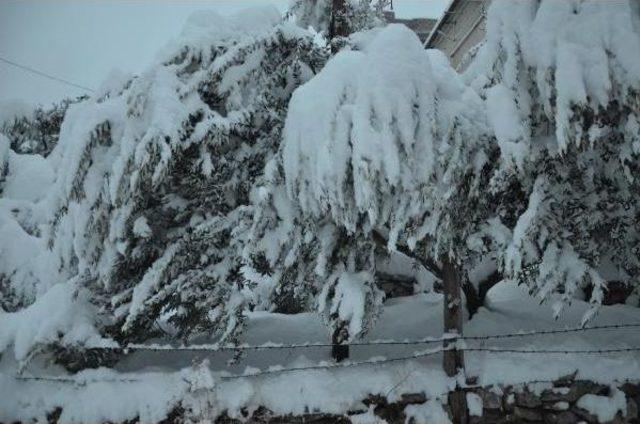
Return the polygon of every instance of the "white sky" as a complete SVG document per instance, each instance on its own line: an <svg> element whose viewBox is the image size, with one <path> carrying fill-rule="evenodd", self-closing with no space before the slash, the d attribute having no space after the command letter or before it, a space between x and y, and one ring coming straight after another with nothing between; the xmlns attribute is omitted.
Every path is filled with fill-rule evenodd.
<svg viewBox="0 0 640 424"><path fill-rule="evenodd" d="M157 51L178 34L187 18L192 12L203 9L212 9L225 16L246 7L271 3L284 12L290 0L189 0L183 1L153 0L0 0L0 57L25 65L86 87L97 88L113 68L126 72L139 73L153 60ZM85 94L81 90L35 75L0 62L0 101L16 99L34 103L47 104L65 97ZM393 0L397 17L439 17L448 0Z"/></svg>

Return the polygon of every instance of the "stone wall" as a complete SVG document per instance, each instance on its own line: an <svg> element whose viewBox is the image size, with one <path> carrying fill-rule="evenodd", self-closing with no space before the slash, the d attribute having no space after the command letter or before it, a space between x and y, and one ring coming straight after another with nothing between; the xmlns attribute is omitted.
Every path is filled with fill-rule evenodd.
<svg viewBox="0 0 640 424"><path fill-rule="evenodd" d="M640 402L640 383L626 383L612 386L566 377L553 382L524 384L512 386L468 389L468 398L476 396L482 403L482 416L470 416L470 424L528 424L532 423L555 424L593 424L600 423L623 424L640 424L638 409ZM293 415L279 416L264 408L260 408L252 414L248 413L244 420L231 419L225 416L218 418L217 423L238 423L242 422L261 423L316 424L351 423L350 416L356 416L372 408L375 414L390 424L408 422L404 411L407 406L424 404L428 400L423 393L402 395L399 400L390 403L384 396L376 395L370 396L362 402L367 409L349 412L343 415L312 413L305 415ZM579 406L580 400L586 395L594 395L606 402L608 398L623 405L624 411L618 410L611 420L599 421L598 418ZM362 422L361 418L356 422Z"/></svg>
<svg viewBox="0 0 640 424"><path fill-rule="evenodd" d="M483 408L483 417L471 417L471 424L526 423L540 423L563 424L585 423L592 424L600 422L598 418L579 406L580 400L584 395L593 395L601 397L602 401L607 402L607 397L614 406L614 391L622 391L616 395L618 402L624 395L623 410L618 410L612 419L604 422L613 423L640 423L638 415L638 406L640 402L640 385L636 383L627 383L614 387L595 383L588 381L567 379L557 381L552 384L534 384L523 386L511 386L500 389L484 389L476 392L482 400Z"/></svg>

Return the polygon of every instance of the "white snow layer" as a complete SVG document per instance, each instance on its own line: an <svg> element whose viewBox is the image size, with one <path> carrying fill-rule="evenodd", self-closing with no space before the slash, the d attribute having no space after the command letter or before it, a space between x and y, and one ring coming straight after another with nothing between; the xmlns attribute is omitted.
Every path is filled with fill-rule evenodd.
<svg viewBox="0 0 640 424"><path fill-rule="evenodd" d="M56 285L49 290L33 304L29 307L14 313L6 313L0 310L0 351L5 351L8 345L13 345L16 359L21 360L25 359L33 347L39 344L58 342L63 345L77 346L82 345L89 347L102 346L112 346L116 344L103 339L97 332L93 325L94 317L96 313L82 292L78 292L70 283Z"/></svg>
<svg viewBox="0 0 640 424"><path fill-rule="evenodd" d="M101 423L106 421L119 422L140 415L142 422L158 422L182 400L187 405L200 405L202 418L213 419L226 411L232 417L241 417L243 407L252 410L262 405L278 414L300 414L311 411L343 414L348 411L367 411L360 402L372 393L387 396L390 401L398 400L403 393L424 392L430 400L426 404L407 407L405 412L420 422L448 422L442 404L446 392L456 384L447 378L441 368L442 357L438 355L412 360L328 370L312 370L223 380L224 376L253 373L262 370L330 364L330 347L322 348L298 348L284 353L278 350L248 352L238 363L228 365L234 352L134 352L122 359L113 370L86 370L72 377L77 383L14 381L15 370L10 357L4 357L0 364L0 421L28 421L57 406L63 407L63 422ZM480 385L521 383L532 380L551 380L577 372L577 379L589 379L604 384L640 377L640 358L631 354L586 355L581 354L543 355L506 353L466 352L467 375L478 377ZM526 296L526 290L511 283L503 282L493 288L488 295L490 309L482 308L472 320L465 323L465 335L500 334L541 329L559 329L577 326L589 303L575 301L558 320L552 320L550 307ZM368 340L400 340L442 336L442 296L430 294L397 299L387 302L379 323L368 336ZM320 317L310 313L291 315L258 312L250 315L242 341L250 344L326 342L328 335ZM550 349L594 349L640 345L640 335L633 329L623 330L602 330L502 340L485 340L477 345L491 348ZM360 361L372 358L407 356L423 348L419 346L353 346L350 360ZM635 307L619 305L603 307L591 325L600 325L640 321L640 311ZM584 399L582 407L604 417L623 408L615 390L610 397ZM67 376L55 366L33 363L23 374ZM205 368L189 365L209 360Z"/></svg>
<svg viewBox="0 0 640 424"><path fill-rule="evenodd" d="M483 412L483 403L482 398L477 394L472 392L466 393L466 398L470 416L476 416L481 417Z"/></svg>
<svg viewBox="0 0 640 424"><path fill-rule="evenodd" d="M487 77L498 73L500 82L488 91L488 111L500 146L507 155L512 155L515 163L527 152L528 137L520 132L521 123L527 124L540 110L554 125L559 151L564 151L570 142L579 143L590 135L582 132L579 119L573 119L572 105L588 106L595 111L627 93L629 89L640 86L640 27L637 6L627 0L543 1L539 4L527 1L495 0L488 10L486 38L475 59L465 73L465 79L478 90L494 85ZM540 104L534 104L534 90L540 97Z"/></svg>
<svg viewBox="0 0 640 424"><path fill-rule="evenodd" d="M373 38L362 46L362 51L342 51L332 58L318 75L294 92L290 103L283 136L283 161L289 196L298 201L303 211L313 216L330 214L334 221L354 232L359 215L366 214L371 227L392 220L394 229L402 227L413 213L425 206L421 196L425 184L436 171L435 159L437 150L445 148L446 139L454 125L472 127L482 131L485 119L479 97L466 89L441 53L424 50L415 33L401 25L391 25L373 33Z"/></svg>
<svg viewBox="0 0 640 424"><path fill-rule="evenodd" d="M577 406L584 409L593 415L597 417L598 421L603 423L612 420L619 411L626 417L627 405L625 393L614 387L612 396L601 396L590 394L585 395L580 398L577 403Z"/></svg>
<svg viewBox="0 0 640 424"><path fill-rule="evenodd" d="M192 51L191 55L199 53L202 60L206 62L211 60L212 47L226 40L266 31L281 21L282 16L279 10L271 4L259 7L246 8L229 16L223 16L212 10L203 10L192 13L189 17L179 37L171 42L157 55L157 59L162 62L171 59L174 54L184 46L189 46Z"/></svg>
<svg viewBox="0 0 640 424"><path fill-rule="evenodd" d="M386 190L414 194L434 170L433 153L441 140L434 127L447 134L455 116L484 124L486 114L503 153L517 166L527 152L527 135L519 123L527 121L533 107L523 68L535 69L531 83L543 96L542 111L554 122L560 151L571 141L571 104L607 105L614 91L640 85L640 39L629 1L585 2L544 1L535 14L533 2L495 1L490 10L487 40L465 77L478 90L491 83L484 78L495 63L503 60L502 82L487 92L487 115L478 97L468 91L437 52L425 52L413 32L395 24L377 32L361 51L344 51L335 56L318 76L294 93L286 123L283 153L289 195L298 199L303 209L317 216L328 214L351 230L359 213L367 213L372 226L391 217L392 205L380 205L383 195L373 181L386 181ZM63 126L59 145L47 160L9 152L7 139L0 136L0 273L20 276L21 290L33 305L16 313L0 312L0 351L13 347L14 355L3 355L0 364L0 421L46 420L42 413L63 406L60 422L119 422L139 416L141 422L158 422L183 398L191 397L211 407L213 417L225 411L240 418L242 408L265 406L277 413L301 413L311 410L340 413L361 407L360 400L373 392L398 397L400 392L422 391L435 398L450 387L437 357L376 367L348 368L335 371L318 370L251 379L221 380L226 371L241 372L245 364L228 367L223 353L211 354L212 380L185 368L195 356L140 352L128 356L113 370L87 370L75 376L76 384L15 381L10 356L22 361L37 344L54 341L101 347L110 343L99 337L91 324L96 313L73 281L65 282L39 234L47 213L72 191L76 171L65 164L78 163L94 128L103 121L121 123L110 128L117 143L104 147L103 163L95 164L85 182L87 195L96 197L103 172L109 171L113 197L130 152L140 164L149 144L157 143L162 156L170 154L171 147L160 144L164 134L176 135L177 126L194 106L179 99L184 84L169 73L152 69L135 80L129 104L123 99L107 100L100 104L71 106ZM640 358L620 355L601 357L572 355L558 356L476 353L467 356L469 374L478 376L481 384L522 382L533 379L554 379L578 370L578 377L609 383L616 379L640 378ZM590 305L576 299L555 322L547 305L538 305L525 291L506 282L493 288L487 304L465 327L468 335L575 326ZM390 302L369 338L419 338L442 335L442 300L422 295ZM210 13L193 16L177 45L199 45L204 56L211 45L239 31L255 31L280 19L275 9L264 9L226 20ZM308 314L292 316L252 314L245 337L248 342L325 342L328 336L318 317ZM615 331L564 335L493 342L489 346L568 349L640 345L637 331L622 338ZM287 357L279 352L244 358L253 367L300 366L330 359L328 350L296 350ZM584 396L579 405L606 421L623 409L618 391L611 397ZM602 308L592 325L640 321L638 308L620 305ZM419 422L447 422L439 400L430 400L426 405L407 407L406 414ZM352 348L353 360L412 353L411 347L395 348ZM73 204L65 224L72 230L89 212ZM342 318L363 313L354 302L336 306ZM365 278L346 279L338 287L344 298ZM136 223L136 235L146 237L148 227L142 216ZM127 126L124 112L145 114ZM78 240L72 240L60 250L84 248ZM343 192L349 178L353 179L354 194ZM213 398L200 398L203 385ZM61 371L43 366L42 373ZM517 62L517 52L521 50L524 63ZM112 382L127 377L137 382ZM496 57L498 51L507 51L504 58ZM12 107L11 116L24 112Z"/></svg>
<svg viewBox="0 0 640 424"><path fill-rule="evenodd" d="M92 343L96 334L90 322L98 320L98 312L91 310L79 287L83 279L93 277L108 285L105 275L119 255L127 250L126 240L119 239L132 211L125 187L134 187L142 166L153 153L160 157L152 171L152 182L156 183L166 171L172 151L180 147L165 140L181 140L182 124L192 111L203 105L197 95L185 95L189 90L185 81L177 77L171 66L154 66L131 80L121 74L111 74L101 88L99 97L70 106L64 117L57 146L47 158L35 155L19 155L10 150L7 138L0 135L0 278L10 275L10 289L21 302L10 310L22 308L17 312L0 312L0 351L13 345L16 357L23 360L30 349L41 343L54 341ZM271 6L248 9L224 19L213 12L195 13L188 21L180 38L164 52L175 54L185 46L201 61L215 47L229 39L252 40L254 34L266 31L282 20L277 9ZM110 216L108 242L101 246L93 246L91 235L86 233L87 223L94 219L92 206L100 201L118 205ZM133 297L137 303L130 305L132 317L139 311L142 294L153 284L153 268ZM0 117L5 120L25 115L26 108L18 104L5 104L0 109ZM135 218L133 233L135 237L149 237L151 233L146 217ZM102 249L98 266L86 263L86 251ZM131 178L127 175L127 167L134 168ZM61 216L52 216L61 209L67 211ZM127 92L121 95L126 84Z"/></svg>

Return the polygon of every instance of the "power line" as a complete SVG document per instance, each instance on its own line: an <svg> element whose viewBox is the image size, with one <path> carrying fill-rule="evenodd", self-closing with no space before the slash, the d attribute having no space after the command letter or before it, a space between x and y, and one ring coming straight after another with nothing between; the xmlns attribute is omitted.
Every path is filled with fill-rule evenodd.
<svg viewBox="0 0 640 424"><path fill-rule="evenodd" d="M96 92L92 89L55 76L49 74L21 64L12 61L0 56L0 61L13 66L27 71L32 73L55 81L91 92Z"/></svg>

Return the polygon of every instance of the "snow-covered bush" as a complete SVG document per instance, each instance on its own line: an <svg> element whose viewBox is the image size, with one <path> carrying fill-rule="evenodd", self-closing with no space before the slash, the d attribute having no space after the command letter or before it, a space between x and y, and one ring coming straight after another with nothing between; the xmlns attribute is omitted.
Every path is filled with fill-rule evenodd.
<svg viewBox="0 0 640 424"><path fill-rule="evenodd" d="M488 117L501 152L501 160L489 187L497 209L491 236L505 275L527 284L543 299L555 292L564 293L564 300L569 301L584 289L590 292L590 301L595 306L601 303L607 282L615 281L636 285L640 274L639 250L640 186L637 179L640 149L640 11L635 2L561 1L526 2L495 1L489 10L486 40L465 75L466 80L486 99Z"/></svg>

